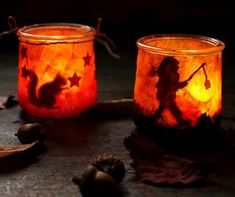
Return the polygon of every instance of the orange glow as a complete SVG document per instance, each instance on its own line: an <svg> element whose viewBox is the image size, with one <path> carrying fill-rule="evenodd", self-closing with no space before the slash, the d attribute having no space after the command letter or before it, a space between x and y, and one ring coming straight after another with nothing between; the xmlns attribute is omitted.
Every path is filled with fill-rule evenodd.
<svg viewBox="0 0 235 197"><path fill-rule="evenodd" d="M48 118L62 118L76 116L95 103L97 98L97 85L95 73L95 56L93 46L93 41L95 33L94 29L88 26L72 24L47 24L45 25L41 25L25 27L19 30L18 34L20 42L18 68L18 97L20 105L25 111L36 116Z"/></svg>
<svg viewBox="0 0 235 197"><path fill-rule="evenodd" d="M221 56L221 52L224 48L224 44L217 40L205 37L181 35L162 35L158 36L149 36L141 38L137 42L139 49L137 61L136 79L134 93L134 101L136 113L141 117L153 119L156 125L169 128L188 128L195 127L198 123L199 119L203 116L209 117L213 122L217 116L221 114L222 102L222 84L221 71L222 67Z"/></svg>

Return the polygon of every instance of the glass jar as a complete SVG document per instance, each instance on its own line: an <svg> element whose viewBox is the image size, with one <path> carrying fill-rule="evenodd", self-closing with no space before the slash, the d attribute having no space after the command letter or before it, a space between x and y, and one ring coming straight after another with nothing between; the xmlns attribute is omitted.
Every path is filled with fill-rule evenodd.
<svg viewBox="0 0 235 197"><path fill-rule="evenodd" d="M222 78L221 74L222 66L222 51L225 47L224 43L216 39L203 36L195 35L169 34L163 34L161 35L151 35L143 37L137 40L138 51L137 64L134 92L134 121L139 128L148 129L154 128L157 133L156 129L177 130L196 128L213 128L220 125L220 119L222 108Z"/></svg>
<svg viewBox="0 0 235 197"><path fill-rule="evenodd" d="M24 27L19 29L17 33L19 40L18 80L18 97L19 103L23 110L35 116L46 118L62 118L73 117L78 115L96 102L97 96L97 89L94 48L93 44L95 33L95 29L85 25L65 23L53 23L49 24L38 24Z"/></svg>

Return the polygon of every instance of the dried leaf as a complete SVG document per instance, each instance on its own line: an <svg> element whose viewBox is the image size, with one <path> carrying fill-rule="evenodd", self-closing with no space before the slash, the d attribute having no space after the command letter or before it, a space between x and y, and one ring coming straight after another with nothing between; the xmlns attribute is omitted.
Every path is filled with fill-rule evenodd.
<svg viewBox="0 0 235 197"><path fill-rule="evenodd" d="M15 96L11 95L7 96L9 97L3 96L1 96L0 99L0 110L3 109L12 107L16 105L17 105L18 101L17 103L17 100L15 100Z"/></svg>
<svg viewBox="0 0 235 197"><path fill-rule="evenodd" d="M23 152L31 148L39 142L37 141L34 142L29 144L15 145L0 145L0 158L8 156L14 154L18 153Z"/></svg>
<svg viewBox="0 0 235 197"><path fill-rule="evenodd" d="M187 159L179 157L168 155L155 144L151 141L141 136L136 134L132 134L131 136L124 139L124 146L128 149L133 160L133 166L140 181L158 185L186 185L196 183L204 179L206 175L210 172L214 164L207 162L197 162Z"/></svg>
<svg viewBox="0 0 235 197"><path fill-rule="evenodd" d="M4 109L5 108L4 104L7 98L8 97L0 97L0 110Z"/></svg>

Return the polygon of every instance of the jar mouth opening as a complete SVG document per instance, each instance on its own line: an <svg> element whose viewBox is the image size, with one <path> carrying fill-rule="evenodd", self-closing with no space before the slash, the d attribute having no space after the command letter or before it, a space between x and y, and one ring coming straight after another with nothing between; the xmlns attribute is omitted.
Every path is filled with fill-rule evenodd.
<svg viewBox="0 0 235 197"><path fill-rule="evenodd" d="M94 39L96 32L96 30L92 27L80 24L68 23L46 23L44 24L36 24L20 28L17 32L17 37L18 35L19 40L27 42L41 42L48 43L67 42L82 42L92 40Z"/></svg>
<svg viewBox="0 0 235 197"><path fill-rule="evenodd" d="M138 47L146 51L153 53L167 55L200 55L220 52L221 51L225 48L225 44L221 41L217 39L199 35L183 34L155 34L153 35L149 35L138 39L136 43Z"/></svg>

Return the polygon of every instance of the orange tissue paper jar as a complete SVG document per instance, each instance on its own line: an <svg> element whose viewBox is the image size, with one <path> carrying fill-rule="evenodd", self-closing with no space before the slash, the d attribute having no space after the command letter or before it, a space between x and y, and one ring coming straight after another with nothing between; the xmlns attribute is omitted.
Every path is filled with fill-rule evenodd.
<svg viewBox="0 0 235 197"><path fill-rule="evenodd" d="M19 40L18 79L18 97L19 103L23 110L30 114L40 117L47 118L64 118L77 116L89 107L96 103L97 95L97 89L94 48L93 44L95 33L95 29L86 25L74 24L52 23L50 24L38 24L24 27L19 29L17 33Z"/></svg>
<svg viewBox="0 0 235 197"><path fill-rule="evenodd" d="M136 74L134 92L134 121L138 127L146 130L155 128L154 133L160 130L171 130L182 131L184 130L216 128L220 127L221 114L222 108L222 51L225 47L224 43L216 39L208 37L196 35L170 34L163 34L159 35L151 35L143 37L137 40L138 52Z"/></svg>

